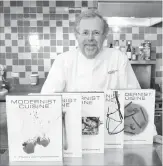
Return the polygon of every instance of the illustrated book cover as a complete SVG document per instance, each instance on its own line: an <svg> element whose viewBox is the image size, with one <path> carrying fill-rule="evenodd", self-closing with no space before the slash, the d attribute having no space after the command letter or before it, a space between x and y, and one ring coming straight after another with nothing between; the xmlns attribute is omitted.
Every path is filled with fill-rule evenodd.
<svg viewBox="0 0 163 166"><path fill-rule="evenodd" d="M9 162L24 161L62 161L63 154L62 145L62 101L61 96L35 95L37 96L6 96L6 106L7 116L8 134L9 156Z"/></svg>
<svg viewBox="0 0 163 166"><path fill-rule="evenodd" d="M105 91L105 123L104 127L105 141L105 148L123 148L124 132L124 93L123 91L113 90L107 90L109 91Z"/></svg>
<svg viewBox="0 0 163 166"><path fill-rule="evenodd" d="M124 143L127 144L152 144L153 142L154 128L154 121L155 101L155 90L149 89L141 89L139 90L125 90L125 99L124 118Z"/></svg>

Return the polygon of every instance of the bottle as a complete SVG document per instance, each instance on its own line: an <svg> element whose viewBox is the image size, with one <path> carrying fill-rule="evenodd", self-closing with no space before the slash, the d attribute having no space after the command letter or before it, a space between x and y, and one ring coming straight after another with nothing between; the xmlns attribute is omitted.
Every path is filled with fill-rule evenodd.
<svg viewBox="0 0 163 166"><path fill-rule="evenodd" d="M111 42L110 44L110 48L113 48L113 44Z"/></svg>
<svg viewBox="0 0 163 166"><path fill-rule="evenodd" d="M115 46L113 46L117 49L121 48L119 46L119 41L117 39L115 42Z"/></svg>
<svg viewBox="0 0 163 166"><path fill-rule="evenodd" d="M129 41L128 40L126 53L129 60L131 60L132 56L131 51L131 42Z"/></svg>
<svg viewBox="0 0 163 166"><path fill-rule="evenodd" d="M136 60L137 58L136 57L136 53L135 48L133 48L132 53L132 60Z"/></svg>

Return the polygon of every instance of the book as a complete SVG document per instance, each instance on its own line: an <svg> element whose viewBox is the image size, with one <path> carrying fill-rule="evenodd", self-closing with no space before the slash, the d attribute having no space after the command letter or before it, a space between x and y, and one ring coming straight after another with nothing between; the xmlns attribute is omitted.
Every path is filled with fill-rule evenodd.
<svg viewBox="0 0 163 166"><path fill-rule="evenodd" d="M82 152L85 153L104 153L104 93L99 92L95 93L87 92L89 93L81 93L82 95Z"/></svg>
<svg viewBox="0 0 163 166"><path fill-rule="evenodd" d="M24 161L24 162L33 161L47 161L51 162L56 161L62 161L63 154L62 147L62 109L61 96L43 95L34 95L32 96L6 96L6 106L7 116L8 134L9 156L10 163Z"/></svg>
<svg viewBox="0 0 163 166"><path fill-rule="evenodd" d="M119 90L109 90L105 91L105 124L104 128L105 138L105 148L123 148L124 132L124 92Z"/></svg>
<svg viewBox="0 0 163 166"><path fill-rule="evenodd" d="M82 134L81 115L81 96L80 94L72 93L61 93L62 97L62 101L63 117L63 147L64 157L82 157Z"/></svg>
<svg viewBox="0 0 163 166"><path fill-rule="evenodd" d="M50 95L61 95L62 97L62 109L63 113L62 117L63 129L63 157L82 157L82 134L81 115L81 94L79 93L54 93ZM35 95L33 94L32 93L28 95ZM40 95L42 95L41 93Z"/></svg>
<svg viewBox="0 0 163 166"><path fill-rule="evenodd" d="M125 100L124 119L124 143L127 144L153 144L154 126L154 122L155 102L155 90L149 89L142 89L138 90L125 90Z"/></svg>

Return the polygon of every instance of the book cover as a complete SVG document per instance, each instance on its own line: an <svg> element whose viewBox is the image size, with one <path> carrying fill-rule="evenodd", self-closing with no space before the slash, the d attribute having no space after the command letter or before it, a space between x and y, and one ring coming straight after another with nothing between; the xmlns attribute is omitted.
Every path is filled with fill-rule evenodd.
<svg viewBox="0 0 163 166"><path fill-rule="evenodd" d="M9 156L9 162L30 161L62 161L63 152L62 149L62 108L61 110L62 105L61 96L50 96L39 95L35 96L7 96L6 99L7 121L8 127L8 134Z"/></svg>
<svg viewBox="0 0 163 166"><path fill-rule="evenodd" d="M105 124L104 128L105 140L105 148L123 148L124 132L124 93L123 91L113 90L107 90L109 91L105 91Z"/></svg>
<svg viewBox="0 0 163 166"><path fill-rule="evenodd" d="M54 93L49 95L61 95L62 97L62 117L63 143L63 156L66 157L82 157L82 134L81 115L81 94L79 93ZM34 95L34 93L30 93L29 95ZM40 95L42 95L41 93Z"/></svg>
<svg viewBox="0 0 163 166"><path fill-rule="evenodd" d="M139 90L125 90L125 100L124 119L124 143L127 144L153 144L154 125L154 121L155 101L155 90L147 89L143 89Z"/></svg>
<svg viewBox="0 0 163 166"><path fill-rule="evenodd" d="M62 93L62 99L63 117L63 147L64 157L82 157L82 134L81 115L81 96L80 94L70 93Z"/></svg>
<svg viewBox="0 0 163 166"><path fill-rule="evenodd" d="M82 149L83 153L104 153L104 93L82 93Z"/></svg>

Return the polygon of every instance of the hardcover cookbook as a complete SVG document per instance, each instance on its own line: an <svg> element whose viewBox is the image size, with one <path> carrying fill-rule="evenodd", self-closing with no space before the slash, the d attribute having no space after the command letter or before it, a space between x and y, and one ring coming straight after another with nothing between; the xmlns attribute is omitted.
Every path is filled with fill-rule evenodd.
<svg viewBox="0 0 163 166"><path fill-rule="evenodd" d="M104 153L104 93L100 93L100 92L98 93L82 93L82 149L83 153Z"/></svg>
<svg viewBox="0 0 163 166"><path fill-rule="evenodd" d="M107 90L109 91L105 91L105 124L104 128L105 138L105 148L123 148L124 132L124 92L119 90Z"/></svg>
<svg viewBox="0 0 163 166"><path fill-rule="evenodd" d="M9 154L9 158L10 162L21 161L62 161L63 152L62 151L62 109L61 96L35 95L37 96L7 96L6 99L7 121L8 129L8 136Z"/></svg>
<svg viewBox="0 0 163 166"><path fill-rule="evenodd" d="M141 89L139 90L125 90L125 100L124 119L124 143L127 144L152 144L153 142L154 128L154 121L155 101L155 90L147 89Z"/></svg>

